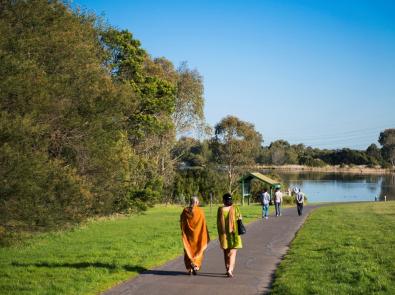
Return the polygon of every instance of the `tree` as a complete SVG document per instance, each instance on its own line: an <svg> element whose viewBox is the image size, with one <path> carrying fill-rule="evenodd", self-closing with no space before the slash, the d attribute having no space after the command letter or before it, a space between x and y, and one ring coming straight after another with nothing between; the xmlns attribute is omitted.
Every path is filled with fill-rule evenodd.
<svg viewBox="0 0 395 295"><path fill-rule="evenodd" d="M193 70L189 69L187 63L183 62L176 70L172 63L164 57L146 60L146 71L151 74L172 84L176 92L175 95L175 106L172 118L177 137L183 136L189 132L194 132L198 134L202 132L206 132L205 128L203 106L204 106L203 85L203 79L197 70ZM172 161L172 162L175 167L180 159L177 155ZM177 150L184 145L178 145ZM182 152L189 154L186 150Z"/></svg>
<svg viewBox="0 0 395 295"><path fill-rule="evenodd" d="M149 75L154 76L171 84L175 90L175 107L171 116L174 127L174 131L178 137L193 131L204 132L205 125L204 120L203 105L204 107L203 86L202 76L195 70L190 70L185 62L181 64L179 68L175 69L173 65L170 61L163 57L152 59L148 56L145 60L145 70ZM161 145L163 148L162 158L166 168L161 170L161 172L167 188L170 184L174 175L174 167L178 166L179 162L182 161L189 165L203 165L204 160L201 155L189 151L187 146L180 141L173 147L174 141L164 141ZM169 149L173 151L170 159L168 153ZM188 161L186 158L187 155L191 157ZM185 150L181 150L184 146Z"/></svg>
<svg viewBox="0 0 395 295"><path fill-rule="evenodd" d="M34 231L62 226L80 221L89 216L93 197L86 179L78 175L76 170L63 164L60 160L51 159L46 150L48 140L45 135L45 127L33 121L30 116L11 115L0 111L0 177L1 181L0 190L0 230L3 229L6 234L21 230ZM2 236L0 232L0 241Z"/></svg>
<svg viewBox="0 0 395 295"><path fill-rule="evenodd" d="M376 144L372 144L367 148L366 153L371 159L371 164L375 164L375 165L379 164L382 160L382 157L380 148L378 148Z"/></svg>
<svg viewBox="0 0 395 295"><path fill-rule="evenodd" d="M271 163L271 159L270 150L267 148L269 147L264 147L262 146L259 151L257 155L255 160L257 164L269 164Z"/></svg>
<svg viewBox="0 0 395 295"><path fill-rule="evenodd" d="M146 60L146 69L149 74L160 78L172 84L176 90L175 109L172 115L173 121L176 131L177 136L179 137L193 130L199 130L205 127L204 118L204 93L203 78L196 69L191 70L186 62L182 62L180 66L176 69L172 63L164 57L152 59L148 58Z"/></svg>
<svg viewBox="0 0 395 295"><path fill-rule="evenodd" d="M107 214L112 213L115 197L125 195L125 176L129 169L123 160L126 154L127 148L121 132L110 123L119 118L120 98L128 102L130 97L122 94L122 90L113 83L102 63L104 52L99 44L94 17L76 13L59 1L34 0L30 1L3 1L0 5L0 101L1 120L0 157L1 179L7 184L1 186L0 216L7 218L0 222L15 229L37 229L77 221L94 213Z"/></svg>
<svg viewBox="0 0 395 295"><path fill-rule="evenodd" d="M323 154L320 155L321 160L332 165L347 164L363 165L367 165L370 163L370 159L364 151L354 150L348 148L344 148L342 149L336 150Z"/></svg>
<svg viewBox="0 0 395 295"><path fill-rule="evenodd" d="M29 0L0 0L0 228L0 234L4 228L34 229L61 225L82 220L91 215L107 215L116 212L129 212L143 209L157 200L164 189L172 189L175 162L170 152L176 140L175 115L178 111L184 131L203 119L203 89L202 78L196 70L191 70L184 64L176 70L172 63L164 58L152 59L130 32L100 24L95 15L76 11L62 1ZM192 152L198 162L200 155L207 155L207 143L200 146L201 150Z"/></svg>
<svg viewBox="0 0 395 295"><path fill-rule="evenodd" d="M121 123L133 151L137 157L133 160L138 162L139 169L134 171L135 175L130 175L131 195L145 196L153 201L165 187L170 187L174 174L174 164L170 156L170 152L175 140L175 132L172 117L175 107L176 95L174 70L172 64L163 58L154 60L142 49L139 41L133 38L133 34L125 30L119 31L113 28L109 28L101 32L101 43L107 54L107 59L106 63L115 82L130 86L130 93L134 96L133 104L122 107L122 118Z"/></svg>
<svg viewBox="0 0 395 295"><path fill-rule="evenodd" d="M178 67L177 72L178 76L177 83L176 106L173 118L177 134L179 135L192 130L201 128L204 124L204 95L203 79L197 70L193 70L189 69L187 63L184 62Z"/></svg>
<svg viewBox="0 0 395 295"><path fill-rule="evenodd" d="M287 163L287 152L290 148L290 144L287 141L283 140L279 140L272 142L269 147L271 158L271 163L277 165L282 165L286 163Z"/></svg>
<svg viewBox="0 0 395 295"><path fill-rule="evenodd" d="M173 189L173 201L180 202L185 202L187 198L193 195L200 195L202 198L202 200L208 203L210 200L210 194L212 194L215 202L219 202L224 190L226 190L226 175L217 170L212 167L208 168L195 167L194 169L188 169L180 170L177 174L175 178Z"/></svg>
<svg viewBox="0 0 395 295"><path fill-rule="evenodd" d="M204 141L203 143L198 140L194 138L187 137L183 137L178 140L176 144L172 150L172 157L178 161L182 163L188 167L200 166L204 166L206 161L204 157Z"/></svg>
<svg viewBox="0 0 395 295"><path fill-rule="evenodd" d="M215 135L212 139L211 145L217 162L223 165L227 173L228 181L228 191L231 192L235 189L235 181L240 175L241 167L244 165L253 164L255 157L259 151L263 140L261 134L257 132L252 124L241 120L233 116L228 116L221 120L215 127Z"/></svg>
<svg viewBox="0 0 395 295"><path fill-rule="evenodd" d="M382 150L383 158L387 161L393 166L395 166L395 128L391 128L393 129L387 129L380 133L379 139L378 140L379 142L382 146Z"/></svg>
<svg viewBox="0 0 395 295"><path fill-rule="evenodd" d="M204 102L202 76L195 70L190 70L184 62L177 70L170 61L163 57L153 59L142 49L139 41L134 39L132 34L125 30L121 31L111 28L103 31L101 41L108 54L106 63L109 67L114 80L129 84L132 88L137 99L134 107L128 112L125 108L126 126L129 139L134 149L139 155L147 157L149 162L157 162L158 172L163 181L165 186L170 186L174 173L174 168L177 159L172 159L170 153L175 141L175 136L191 130L203 124L204 120L203 108Z"/></svg>

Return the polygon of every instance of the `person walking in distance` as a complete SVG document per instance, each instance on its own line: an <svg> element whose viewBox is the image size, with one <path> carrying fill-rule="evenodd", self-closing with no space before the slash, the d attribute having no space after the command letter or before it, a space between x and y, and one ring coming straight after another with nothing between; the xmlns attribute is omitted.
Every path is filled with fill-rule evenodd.
<svg viewBox="0 0 395 295"><path fill-rule="evenodd" d="M283 195L279 188L276 188L275 191L275 204L276 216L281 216L281 206L283 199Z"/></svg>
<svg viewBox="0 0 395 295"><path fill-rule="evenodd" d="M268 219L269 214L269 210L270 198L271 198L269 192L268 194L266 187L261 194L262 213L262 218Z"/></svg>
<svg viewBox="0 0 395 295"><path fill-rule="evenodd" d="M297 209L298 214L300 217L303 213L304 199L304 195L302 191L301 193L301 190L297 188L294 189L295 194Z"/></svg>

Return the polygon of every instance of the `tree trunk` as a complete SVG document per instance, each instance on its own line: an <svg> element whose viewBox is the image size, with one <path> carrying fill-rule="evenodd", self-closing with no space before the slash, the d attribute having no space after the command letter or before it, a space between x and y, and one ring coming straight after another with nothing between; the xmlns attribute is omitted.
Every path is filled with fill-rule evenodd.
<svg viewBox="0 0 395 295"><path fill-rule="evenodd" d="M232 167L233 166L229 165L228 170L228 184L229 182L228 188L228 192L231 193L232 189Z"/></svg>

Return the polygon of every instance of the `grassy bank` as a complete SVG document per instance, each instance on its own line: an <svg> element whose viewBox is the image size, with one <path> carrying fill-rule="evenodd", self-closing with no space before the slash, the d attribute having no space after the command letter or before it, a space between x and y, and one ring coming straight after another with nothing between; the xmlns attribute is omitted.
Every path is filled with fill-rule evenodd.
<svg viewBox="0 0 395 295"><path fill-rule="evenodd" d="M117 283L134 276L142 271L162 264L169 260L182 254L182 246L179 225L179 218L182 208L178 206L152 208L143 214L135 216L92 221L74 230L60 233L45 234L31 239L21 245L7 248L0 248L0 294L96 294L113 286ZM211 239L216 238L216 206L210 212L209 206L205 208ZM254 205L249 207L245 206L241 208L246 223L260 216L262 207Z"/></svg>
<svg viewBox="0 0 395 295"><path fill-rule="evenodd" d="M277 271L272 294L395 294L395 202L347 204L320 208L313 212L293 242L289 251Z"/></svg>

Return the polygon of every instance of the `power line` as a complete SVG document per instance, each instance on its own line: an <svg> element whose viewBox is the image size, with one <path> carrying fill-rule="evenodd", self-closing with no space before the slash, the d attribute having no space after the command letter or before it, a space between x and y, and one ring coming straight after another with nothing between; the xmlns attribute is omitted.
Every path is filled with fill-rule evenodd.
<svg viewBox="0 0 395 295"><path fill-rule="evenodd" d="M368 134L377 134L377 138L379 136L379 132L381 132L377 130L383 130L388 128L388 124L384 127L382 126L365 128L361 129L352 130L335 132L320 134L318 135L314 134L310 134L306 136L303 136L304 139L314 138L330 138L330 137L334 138L338 138L344 136L349 136L362 133L365 134L369 132ZM298 132L291 132L293 133L289 135L287 133L281 135L284 137L291 138L295 137L293 136ZM392 125L395 126L395 123ZM306 134L305 131L304 134ZM310 133L312 132L307 132Z"/></svg>
<svg viewBox="0 0 395 295"><path fill-rule="evenodd" d="M378 139L380 132L388 128L387 124L384 128L382 125L380 126L342 131L334 133L321 134L317 135L317 134L305 136L303 135L299 136L295 136L294 132L292 136L280 136L279 138L289 141L302 143L308 145L318 145L323 146L343 144L345 145L350 143L350 141L361 146L365 146L369 143L356 143L362 141L369 141L372 143L376 143ZM395 124L392 125L395 126Z"/></svg>

